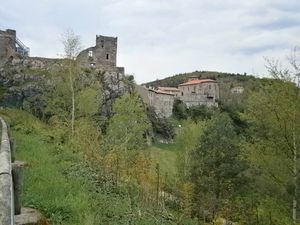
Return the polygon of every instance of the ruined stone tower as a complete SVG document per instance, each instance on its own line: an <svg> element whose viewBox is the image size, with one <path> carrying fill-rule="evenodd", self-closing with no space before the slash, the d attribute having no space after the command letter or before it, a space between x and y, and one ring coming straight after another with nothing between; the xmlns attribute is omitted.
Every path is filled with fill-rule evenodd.
<svg viewBox="0 0 300 225"><path fill-rule="evenodd" d="M0 30L0 61L6 61L14 58L18 58L27 57L29 54L29 48L28 48L17 38L15 30L8 29L5 31Z"/></svg>
<svg viewBox="0 0 300 225"><path fill-rule="evenodd" d="M116 66L117 48L117 37L110 37L98 35L96 37L95 55L94 57L95 61L101 64L107 65L115 67Z"/></svg>
<svg viewBox="0 0 300 225"><path fill-rule="evenodd" d="M117 37L111 37L99 35L96 35L96 44L94 47L90 47L86 49L81 52L80 53L77 58L83 66L90 67L95 67L106 70L117 70L121 71L125 69L118 67L116 67L117 63Z"/></svg>

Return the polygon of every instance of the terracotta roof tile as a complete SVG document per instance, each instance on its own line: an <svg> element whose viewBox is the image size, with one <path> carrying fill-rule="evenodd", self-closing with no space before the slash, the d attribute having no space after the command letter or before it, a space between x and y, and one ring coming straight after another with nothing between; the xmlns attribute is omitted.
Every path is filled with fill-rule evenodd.
<svg viewBox="0 0 300 225"><path fill-rule="evenodd" d="M158 87L158 90L165 91L175 91L179 92L180 90L178 88L172 87Z"/></svg>
<svg viewBox="0 0 300 225"><path fill-rule="evenodd" d="M192 85L204 83L208 83L213 82L211 83L216 83L216 80L208 79L201 79L197 80L192 80L178 85L181 86Z"/></svg>

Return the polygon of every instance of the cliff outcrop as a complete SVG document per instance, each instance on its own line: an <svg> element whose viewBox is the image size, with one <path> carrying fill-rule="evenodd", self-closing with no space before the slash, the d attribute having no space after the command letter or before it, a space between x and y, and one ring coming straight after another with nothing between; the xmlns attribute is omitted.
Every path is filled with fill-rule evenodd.
<svg viewBox="0 0 300 225"><path fill-rule="evenodd" d="M56 82L60 80L60 76L54 75L60 72L61 66L61 61L54 61L35 59L35 61L17 60L0 68L0 107L11 107L25 109L30 111L37 115L41 115L47 104L47 92L52 89ZM88 85L91 82L98 80L102 86L102 107L100 110L103 116L110 116L112 109L112 105L116 98L120 97L128 88L124 81L124 75L115 71L105 72L97 69L85 68L87 69L82 68L78 77L80 83Z"/></svg>

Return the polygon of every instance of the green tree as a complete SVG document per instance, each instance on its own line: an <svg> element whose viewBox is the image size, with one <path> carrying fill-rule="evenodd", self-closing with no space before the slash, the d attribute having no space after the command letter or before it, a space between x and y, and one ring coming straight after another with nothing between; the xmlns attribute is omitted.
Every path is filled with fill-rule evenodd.
<svg viewBox="0 0 300 225"><path fill-rule="evenodd" d="M276 199L285 201L292 210L291 217L296 225L297 217L298 201L299 195L298 191L299 179L299 150L300 104L299 87L295 86L296 78L295 73L284 69L280 69L278 64L270 60L268 68L270 73L275 79L261 85L261 91L251 93L247 103L246 117L251 125L249 139L245 146L248 159L256 170L260 172L260 182L265 189L263 194L268 194L272 196Z"/></svg>
<svg viewBox="0 0 300 225"><path fill-rule="evenodd" d="M125 93L121 98L117 99L113 105L113 111L114 115L110 119L107 133L107 137L110 144L113 148L121 149L125 151L130 150L137 150L142 148L146 143L146 137L147 133L151 127L150 122L146 114L144 105L143 105L141 100L136 93L131 94Z"/></svg>
<svg viewBox="0 0 300 225"><path fill-rule="evenodd" d="M200 139L200 143L199 145L192 154L192 163L191 180L195 185L195 200L197 205L197 210L202 210L197 212L199 219L204 214L208 212L212 217L212 219L215 219L217 215L225 214L225 208L230 208L230 202L235 193L241 189L245 183L245 179L242 174L246 167L244 162L240 158L239 139L235 131L232 121L228 115L224 113L215 115L208 123L207 127Z"/></svg>
<svg viewBox="0 0 300 225"><path fill-rule="evenodd" d="M155 112L154 108L150 106L150 107L147 108L147 114L153 128L154 135L159 135L168 140L173 139L175 135L175 133L173 125L168 118L163 117L163 118L158 117L156 113Z"/></svg>
<svg viewBox="0 0 300 225"><path fill-rule="evenodd" d="M187 107L181 100L177 99L174 100L173 109L173 116L174 114L175 118L180 119L187 119L188 117L188 112Z"/></svg>
<svg viewBox="0 0 300 225"><path fill-rule="evenodd" d="M203 120L210 119L217 110L215 107L209 107L205 105L200 105L196 106L193 106L189 108L189 113L190 115L192 120L196 122L200 120Z"/></svg>
<svg viewBox="0 0 300 225"><path fill-rule="evenodd" d="M191 168L192 154L191 156L192 151L196 149L198 147L200 138L203 134L204 128L205 130L206 123L202 121L202 122L195 123L194 121L190 120L185 120L187 121L182 121L181 127L179 128L178 133L175 139L175 144L180 147L181 151L178 154L178 160L177 164L180 176L185 183L190 177Z"/></svg>

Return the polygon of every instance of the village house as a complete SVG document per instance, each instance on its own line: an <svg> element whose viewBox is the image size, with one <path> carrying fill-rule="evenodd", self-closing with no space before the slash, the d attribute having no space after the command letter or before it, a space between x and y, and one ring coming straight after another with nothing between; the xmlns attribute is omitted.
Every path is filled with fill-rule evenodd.
<svg viewBox="0 0 300 225"><path fill-rule="evenodd" d="M231 88L231 93L234 94L240 94L244 92L244 88L241 86L238 86Z"/></svg>
<svg viewBox="0 0 300 225"><path fill-rule="evenodd" d="M161 117L170 117L172 114L173 107L174 101L174 94L160 90L148 89L148 93L149 103L154 109L157 115Z"/></svg>
<svg viewBox="0 0 300 225"><path fill-rule="evenodd" d="M156 113L160 117L169 117L172 115L174 100L179 99L187 105L187 107L195 106L199 105L214 106L218 106L219 92L219 88L218 84L216 80L208 79L200 79L196 77L192 77L186 82L179 85L178 88L172 87L159 87L155 89L152 87L146 88L145 86L141 86L137 85L136 88L137 91L141 96L144 102L150 106L153 107Z"/></svg>
<svg viewBox="0 0 300 225"><path fill-rule="evenodd" d="M157 89L160 91L166 92L172 94L176 97L180 95L180 90L178 88L172 87L158 87Z"/></svg>
<svg viewBox="0 0 300 225"><path fill-rule="evenodd" d="M179 85L178 88L180 90L180 94L179 99L184 102L187 106L188 107L200 105L213 106L218 106L219 92L219 88L218 84L216 80L208 79L197 79L194 78L190 79L186 82Z"/></svg>

